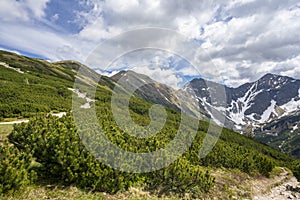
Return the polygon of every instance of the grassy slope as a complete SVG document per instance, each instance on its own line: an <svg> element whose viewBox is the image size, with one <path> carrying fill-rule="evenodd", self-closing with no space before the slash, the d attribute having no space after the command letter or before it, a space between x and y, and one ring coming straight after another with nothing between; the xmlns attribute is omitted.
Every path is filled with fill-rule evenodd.
<svg viewBox="0 0 300 200"><path fill-rule="evenodd" d="M85 69L85 74L89 75L95 73L85 66L77 62L71 61L64 61L52 63L42 60L30 58L12 53L3 51L0 50L0 62L7 64L11 67L21 70L23 74L0 65L0 121L3 121L3 118L29 117L38 112L61 111L69 111L71 108L72 92L67 88L73 88L75 79L78 77L78 80L84 84L96 84L88 78L84 76L76 76L78 68ZM114 86L114 82L107 77L101 75L101 79L99 82L107 85L107 89Z"/></svg>
<svg viewBox="0 0 300 200"><path fill-rule="evenodd" d="M4 141L5 140L6 140L7 135L12 131L13 127L13 125L7 124L0 124L0 143Z"/></svg>
<svg viewBox="0 0 300 200"><path fill-rule="evenodd" d="M24 74L12 70L0 65L0 118L17 117L28 117L38 112L48 112L52 110L64 111L70 109L71 101L70 101L72 93L67 88L72 86L74 74L70 69L54 65L45 61L19 56L14 54L1 51L0 54L0 61L6 63L11 67L20 69ZM73 73L73 77L69 75Z"/></svg>
<svg viewBox="0 0 300 200"><path fill-rule="evenodd" d="M12 130L13 129L13 125L9 124L0 124L0 135L5 135L9 134Z"/></svg>

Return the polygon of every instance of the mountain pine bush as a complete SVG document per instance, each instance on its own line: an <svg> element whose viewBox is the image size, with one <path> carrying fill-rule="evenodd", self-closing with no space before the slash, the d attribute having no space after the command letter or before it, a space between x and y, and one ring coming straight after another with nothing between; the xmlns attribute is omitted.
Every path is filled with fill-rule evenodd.
<svg viewBox="0 0 300 200"><path fill-rule="evenodd" d="M32 170L30 168L32 161L32 157L28 154L19 151L12 146L7 144L0 146L0 196L4 194L10 194L24 186L29 184L34 181L36 177L36 173Z"/></svg>
<svg viewBox="0 0 300 200"><path fill-rule="evenodd" d="M293 167L292 168L294 176L296 177L299 182L300 180L300 160L295 160L293 163Z"/></svg>
<svg viewBox="0 0 300 200"><path fill-rule="evenodd" d="M43 165L43 175L61 180L67 184L74 184L82 188L87 188L94 191L104 191L114 193L120 190L126 189L137 180L136 179L134 174L128 174L117 171L97 161L90 152L87 151L81 142L73 121L71 116L67 116L60 118L49 116L44 117L40 116L32 119L28 124L22 123L24 124L16 125L9 137L9 141L21 150L28 153L32 153L37 162Z"/></svg>
<svg viewBox="0 0 300 200"><path fill-rule="evenodd" d="M88 140L92 147L97 149L101 140L97 140L97 136L88 125L84 126L86 129L85 135L80 137L72 116L68 115L61 118L50 116L37 116L31 119L29 123L15 125L14 129L8 137L10 142L21 151L33 156L36 161L41 164L42 168L38 171L39 175L54 178L66 184L73 184L81 188L85 188L94 191L102 191L113 193L127 189L131 186L141 184L146 185L150 189L154 189L163 193L174 193L178 192L180 194L189 193L197 197L206 192L214 185L214 178L205 170L205 167L224 167L228 169L238 169L249 174L254 173L259 173L268 177L275 165L280 166L286 158L272 149L262 146L247 138L227 131L222 135L213 149L206 157L202 158L198 156L205 133L199 130L191 147L184 155L168 166L162 169L150 173L140 174L121 172L99 162L85 147L82 141ZM104 132L111 142L128 151L135 152L148 152L157 150L165 146L176 133L176 131L173 127L181 121L176 121L177 115L171 113L172 120L166 122L165 126L160 133L148 139L139 139L128 135L117 127L112 121L112 117L108 112L102 111L103 116L99 120ZM294 164L293 172L299 168L298 163ZM103 156L108 154L113 157L113 152L104 152ZM141 167L148 165L141 159ZM258 148L254 149L251 145L255 144ZM204 130L206 125L202 123L201 126Z"/></svg>
<svg viewBox="0 0 300 200"><path fill-rule="evenodd" d="M169 192L178 193L181 195L188 193L195 197L200 197L202 193L208 192L213 185L215 180L213 176L211 176L209 172L204 170L201 166L192 165L189 161L183 158L179 158L178 160L174 162L170 165L160 170L148 174L149 181L148 182L148 187L154 189L158 190L162 193L171 193Z"/></svg>
<svg viewBox="0 0 300 200"><path fill-rule="evenodd" d="M121 172L113 169L97 161L90 152L86 150L79 136L72 117L70 115L60 118L49 116L38 116L31 119L29 123L24 124L15 125L14 129L8 137L10 142L14 144L20 150L27 153L32 154L36 161L40 163L43 167L40 175L56 178L67 184L74 184L82 188L86 188L95 191L103 191L113 193L122 190L127 190L130 186L135 185L146 179L149 186L156 188L164 188L165 191L174 192L176 191L182 193L190 192L196 194L200 192L206 192L214 185L214 178L200 166L192 165L186 158L181 158L169 166L155 172L144 174L138 174ZM115 141L119 140L117 135ZM138 138L135 143L138 145Z"/></svg>

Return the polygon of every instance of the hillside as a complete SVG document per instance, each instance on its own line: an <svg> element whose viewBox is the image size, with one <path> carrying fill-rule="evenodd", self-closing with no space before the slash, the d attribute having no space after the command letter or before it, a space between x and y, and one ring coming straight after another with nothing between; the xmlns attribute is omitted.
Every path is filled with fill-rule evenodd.
<svg viewBox="0 0 300 200"><path fill-rule="evenodd" d="M0 106L0 118L29 117L38 112L63 111L70 110L71 101L70 101L72 93L67 88L72 86L72 81L74 78L74 74L71 70L40 60L29 58L6 52L0 51L0 68L1 72L0 76Z"/></svg>
<svg viewBox="0 0 300 200"><path fill-rule="evenodd" d="M148 194L150 198L207 198L230 199L234 196L245 199L253 198L252 185L245 184L260 178L268 178L274 174L279 167L285 167L291 170L299 180L300 162L293 158L273 148L236 133L229 129L224 128L220 137L213 149L207 156L200 158L199 153L202 143L208 132L209 123L205 121L200 121L173 108L164 107L166 115L166 120L161 129L152 136L151 128L144 130L151 135L143 138L131 133L140 133L140 127L147 127L151 122L149 111L153 104L144 100L138 94L130 98L129 105L130 116L138 127L127 124L123 130L116 122L111 107L111 101L113 94L112 88L116 85L122 87L113 80L104 76L98 84L88 77L79 77L79 84L82 88L75 88L72 102L72 92L69 88L73 88L78 63L71 61L53 63L24 57L1 51L1 61L5 66L1 66L1 84L9 86L9 90L2 87L1 100L2 117L31 117L29 122L15 125L7 137L7 141L1 143L0 150L1 155L0 168L1 177L0 192L5 198L16 199L35 199L32 194L42 191L52 198L62 198L59 194L73 196L80 195L87 198L131 198L133 192L138 190ZM156 166L168 159L173 157L177 152L167 151L151 163L139 156L165 148L175 140L176 148L187 148L182 155L169 165L156 171L144 173L130 173L123 169L141 170ZM100 134L94 126L92 119L97 119L97 123L105 137L115 146L133 154L138 154L137 160L128 160L125 154L120 154L108 148L110 144L104 143ZM86 86L96 84L95 102L87 100L90 94ZM53 110L60 111L68 111L67 115L60 118L46 114ZM114 160L110 167L100 162L96 158L100 159L105 158ZM118 170L111 168L121 161L132 165L120 165ZM97 113L96 118L88 118L94 109ZM177 138L178 130L182 130L183 137ZM83 124L78 125L75 120L85 120ZM119 103L121 109L123 96L120 96ZM90 69L85 69L87 73L93 73ZM71 102L74 109L70 114ZM216 132L210 132L212 138ZM89 106L81 106L88 102ZM182 122L182 115L186 120ZM92 145L87 148L86 143ZM124 117L124 121L129 120Z"/></svg>
<svg viewBox="0 0 300 200"><path fill-rule="evenodd" d="M165 106L169 108L175 109L175 110L184 112L192 116L201 118L205 118L209 116L206 110L202 107L198 107L198 103L183 90L176 90L169 86L160 83L156 81L145 75L134 72L129 70L130 71L121 71L110 78L117 82L121 80L121 81L125 83L130 82L130 85L137 88L134 93L137 96L145 100L146 101Z"/></svg>
<svg viewBox="0 0 300 200"><path fill-rule="evenodd" d="M4 51L0 51L0 89L0 121L4 118L27 118L36 115L36 113L44 113L53 112L70 111L72 104L72 91L68 88L73 88L75 79L85 85L94 84L88 76L84 77L84 76L79 77L76 75L79 68L85 71L87 75L94 74L96 73L80 63L73 61L62 61L54 63L38 59L31 58ZM112 87L113 81L108 79L107 77L102 76L101 80Z"/></svg>

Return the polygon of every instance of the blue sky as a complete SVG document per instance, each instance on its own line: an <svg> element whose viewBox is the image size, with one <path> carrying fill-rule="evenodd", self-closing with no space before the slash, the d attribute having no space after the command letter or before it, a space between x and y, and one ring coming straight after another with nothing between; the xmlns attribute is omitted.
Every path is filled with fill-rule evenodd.
<svg viewBox="0 0 300 200"><path fill-rule="evenodd" d="M267 73L273 73L300 78L300 2L296 0L285 1L279 0L215 0L201 1L197 0L183 1L175 0L171 1L155 0L112 0L108 1L100 0L76 0L72 1L50 0L0 0L0 48L6 50L17 52L24 55L55 61L66 59L72 59L85 63L92 51L104 42L127 31L149 27L166 28L177 32L185 36L187 40L196 42L209 56L198 55L203 61L202 69L200 74L178 56L158 51L146 52L142 51L134 56L129 55L121 57L109 68L105 66L95 66L103 73L109 75L127 67L139 72L143 72L159 81L175 87L181 86L186 80L199 76L210 77L217 72L222 78L224 83L230 86L236 86L249 81L253 81ZM125 48L129 43L110 47L111 54L115 53L113 48ZM214 65L216 70L205 63L208 58ZM168 44L171 49L175 42L170 40ZM188 46L184 46L188 50Z"/></svg>

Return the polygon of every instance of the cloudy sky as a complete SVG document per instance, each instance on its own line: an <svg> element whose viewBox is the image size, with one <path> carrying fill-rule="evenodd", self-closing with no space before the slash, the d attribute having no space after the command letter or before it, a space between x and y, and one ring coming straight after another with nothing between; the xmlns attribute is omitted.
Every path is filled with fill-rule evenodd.
<svg viewBox="0 0 300 200"><path fill-rule="evenodd" d="M193 0L186 1L174 0L170 1L160 0L76 0L72 1L50 0L0 0L0 49L14 51L24 55L32 56L54 61L65 59L73 59L85 63L105 74L110 74L122 69L130 69L147 74L159 81L177 87L187 80L198 76L209 77L217 71L223 82L228 85L234 87L249 81L254 81L266 73L273 73L290 76L300 79L300 0L209 0L205 1ZM165 39L165 35L158 31L155 37L142 32L145 37L141 37L135 32L126 36L133 38L125 44L121 40L127 32L152 27L171 30L184 36L187 43L181 44L183 51L195 51L195 48L190 49L191 41L208 54L205 58L200 56L203 62L196 63L201 67L200 72L191 67L188 60L183 59L181 53L174 51L174 43L178 44L178 39ZM143 49L128 52L123 55L115 55L114 63L109 66L100 66L95 63L90 63L90 55L106 41L115 41L109 43L111 47L103 46L112 54L116 52L125 52L119 49L126 49L137 37L139 41L143 40L160 43L170 46L170 52L157 49ZM208 58L215 67L213 72L211 66L206 64Z"/></svg>

